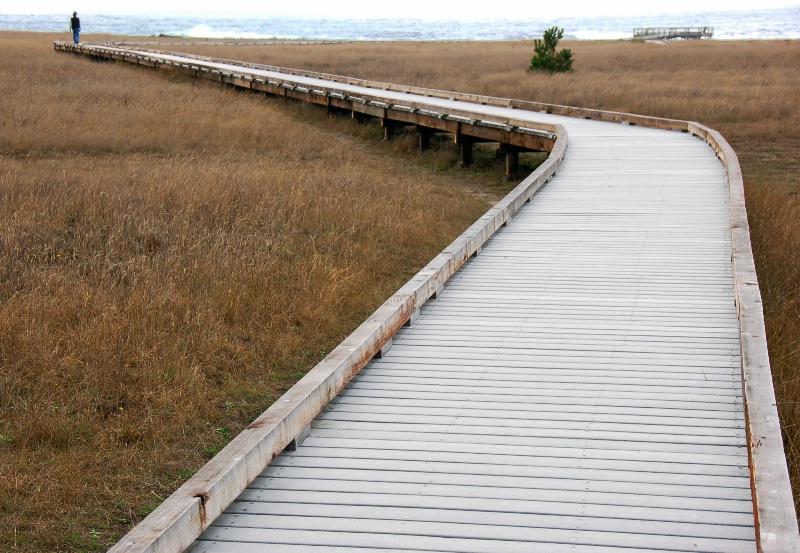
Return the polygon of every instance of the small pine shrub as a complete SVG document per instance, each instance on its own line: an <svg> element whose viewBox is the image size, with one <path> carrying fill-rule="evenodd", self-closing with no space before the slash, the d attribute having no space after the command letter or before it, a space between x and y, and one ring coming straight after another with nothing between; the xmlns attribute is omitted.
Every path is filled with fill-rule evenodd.
<svg viewBox="0 0 800 553"><path fill-rule="evenodd" d="M571 71L574 58L570 49L566 49L556 52L556 48L559 41L563 38L564 30L555 26L546 30L542 39L535 39L534 46L535 55L532 57L528 72L548 72L550 73Z"/></svg>

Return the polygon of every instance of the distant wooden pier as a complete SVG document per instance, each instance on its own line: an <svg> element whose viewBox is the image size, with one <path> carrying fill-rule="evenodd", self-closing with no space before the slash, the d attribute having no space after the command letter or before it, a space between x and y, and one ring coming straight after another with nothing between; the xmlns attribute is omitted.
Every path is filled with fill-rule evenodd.
<svg viewBox="0 0 800 553"><path fill-rule="evenodd" d="M633 38L647 40L695 39L713 38L713 27L706 26L704 27L657 27L635 28Z"/></svg>

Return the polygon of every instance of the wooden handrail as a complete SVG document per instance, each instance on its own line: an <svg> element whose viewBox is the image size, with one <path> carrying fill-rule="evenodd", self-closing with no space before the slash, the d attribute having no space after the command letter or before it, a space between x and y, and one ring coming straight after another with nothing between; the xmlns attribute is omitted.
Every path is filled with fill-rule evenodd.
<svg viewBox="0 0 800 553"><path fill-rule="evenodd" d="M696 39L703 38L713 38L713 27L709 26L702 26L700 27L657 27L635 28L633 31L633 38L652 39L659 39L668 40L678 38L692 38Z"/></svg>
<svg viewBox="0 0 800 553"><path fill-rule="evenodd" d="M741 369L751 483L758 552L779 553L800 551L798 540L798 526L781 434L780 425L768 354L762 303L751 245L742 174L736 153L720 133L698 123L689 123L689 132L703 139L712 146L725 166L729 185L731 242L735 297L739 322Z"/></svg>

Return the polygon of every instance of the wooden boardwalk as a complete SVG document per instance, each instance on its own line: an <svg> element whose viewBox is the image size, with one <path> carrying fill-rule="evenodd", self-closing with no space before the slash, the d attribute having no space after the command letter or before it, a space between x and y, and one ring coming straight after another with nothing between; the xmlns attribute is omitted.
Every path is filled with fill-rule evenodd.
<svg viewBox="0 0 800 553"><path fill-rule="evenodd" d="M115 551L172 551L189 544L191 553L278 551L443 551L454 552L663 551L734 552L798 550L795 516L760 501L755 481L770 481L756 472L751 434L762 431L745 413L773 407L749 403L758 381L742 382L751 353L742 336L743 290L736 265L738 195L731 193L731 171L699 135L522 110L500 105L465 104L462 99L416 95L411 91L383 90L382 102L425 102L425 108L497 120L530 121L531 128L567 129L569 150L558 171L529 201L502 221L507 224L474 248L475 255L453 275L431 281L432 267L420 272L430 300L396 319L413 323L375 342L379 352L340 392L317 380L325 398L307 419L292 411L282 417L301 421L276 430L250 447L257 449L278 434L285 446L304 420L313 420L304 442L272 459L268 451L251 455L240 445L229 445L230 468L219 461L183 488L190 493L247 465L249 477L232 476L245 491L229 494L218 516L205 517L218 492L194 493L203 533L191 544L184 529L148 550L141 535L164 536L183 510L179 498L153 515L149 526L122 539ZM253 423L252 431L276 420L280 404ZM315 77L298 76L299 87L324 87ZM299 401L304 382L277 403ZM360 93L356 84L337 84L343 95ZM412 282L397 294L395 302L406 301ZM359 348L349 338L339 348L352 352ZM345 384L361 366L341 378ZM381 309L365 325L381 319Z"/></svg>
<svg viewBox="0 0 800 553"><path fill-rule="evenodd" d="M729 215L725 169L705 143L690 135L575 119L563 121L570 136L569 153L560 173L444 287L443 293L424 307L418 321L396 335L390 352L369 364L314 422L310 435L298 450L281 455L201 537L191 552L256 551L248 543L330 547L469 552L631 550L755 552L752 507L739 366L738 329L730 261Z"/></svg>

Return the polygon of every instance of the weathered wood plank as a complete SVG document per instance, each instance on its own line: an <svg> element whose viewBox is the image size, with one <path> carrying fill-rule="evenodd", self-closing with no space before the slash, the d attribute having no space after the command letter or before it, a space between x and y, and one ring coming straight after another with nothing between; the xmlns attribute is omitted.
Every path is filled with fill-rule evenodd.
<svg viewBox="0 0 800 553"><path fill-rule="evenodd" d="M531 470L531 457L536 458L536 470L574 469L623 472L630 478L635 478L632 473L683 475L688 477L686 481L707 477L720 477L721 485L728 485L726 478L734 478L738 480L748 475L747 467L743 467L739 458L738 463L731 465L707 464L675 461L676 456L672 454L670 462L654 459L644 460L632 454L626 458L620 455L613 459L599 459L584 457L571 457L562 459L536 456L534 445L499 448L503 453L485 450L469 452L435 448L401 449L393 448L379 449L354 446L355 451L336 446L328 441L327 447L321 447L314 442L304 447L302 453L290 458L298 458L299 466L305 466L304 459L321 459L323 463L335 463L334 459L370 461L405 461L467 465L478 467L485 465L500 467L514 467L518 470ZM343 443L355 444L357 440L350 440ZM274 466L295 466L291 464L277 464Z"/></svg>
<svg viewBox="0 0 800 553"><path fill-rule="evenodd" d="M691 412L696 411L705 411L718 413L722 416L735 417L740 413L741 405L738 401L711 403L692 401L683 401L679 398L667 400L650 398L638 398L608 394L601 396L596 394L564 395L543 394L532 398L526 395L516 395L487 391L470 399L475 402L498 402L503 403L514 409L532 402L545 406L596 406L600 409L605 408L645 408L679 410ZM349 389L341 394L346 397L366 397L413 398L424 401L456 400L460 394L449 392L416 388L409 390L397 390L390 388L371 387L364 389Z"/></svg>
<svg viewBox="0 0 800 553"><path fill-rule="evenodd" d="M470 408L470 402L453 402L459 406L450 408L439 406L431 407L421 404L410 407L401 407L383 404L332 402L329 409L320 414L321 420L372 420L376 422L383 420L410 421L418 419L444 421L452 419L475 422L479 419L487 421L521 421L526 424L543 425L556 422L560 427L565 428L572 424L628 425L632 429L636 427L644 429L650 426L673 431L680 427L685 427L687 432L707 433L717 429L724 429L741 431L741 422L727 418L711 418L707 420L688 417L677 414L671 417L643 412L641 415L615 413L577 412L570 410L560 409L556 412L547 409L531 410L520 409L512 411L500 404L488 405L484 404Z"/></svg>
<svg viewBox="0 0 800 553"><path fill-rule="evenodd" d="M424 551L426 547L430 550L458 553L560 553L568 552L607 553L613 552L626 553L665 553L664 549L613 548L559 543L534 544L507 540L501 542L470 539L458 539L435 537L409 537L404 539L402 543L391 535L362 536L354 532L362 546L360 550L396 552L397 551ZM266 530L258 533L253 539L263 540L272 538L268 551L293 553L297 551L308 552L322 551L326 553L352 551L348 546L349 541L342 532L282 530ZM230 542L201 541L191 548L190 553L263 553L264 545L245 542Z"/></svg>
<svg viewBox="0 0 800 553"><path fill-rule="evenodd" d="M702 498L716 500L727 500L747 505L750 495L748 487L729 488L725 487L707 487L677 483L632 482L592 478L593 475L584 472L584 479L566 478L510 478L506 475L490 475L470 473L452 473L445 471L435 473L377 469L371 470L363 468L354 469L311 467L286 467L269 465L264 477L275 478L319 480L344 480L352 482L351 493L360 490L368 491L366 485L356 487L355 482L367 483L372 482L429 484L469 487L473 486L524 489L563 490L584 492L588 491L678 498ZM741 507L731 507L737 511L742 511Z"/></svg>
<svg viewBox="0 0 800 553"><path fill-rule="evenodd" d="M624 420L628 421L655 420L677 425L708 427L726 427L741 428L741 422L731 415L729 411L717 411L697 409L669 409L652 406L646 408L622 406L606 406L588 403L583 405L574 403L564 405L560 404L557 412L551 404L536 402L510 404L506 402L492 402L480 398L473 400L448 400L438 396L434 407L426 399L414 397L383 397L379 394L370 395L349 393L338 397L328 405L344 411L351 409L363 412L380 412L384 413L407 412L438 414L439 413L469 413L473 411L482 412L489 418L495 414L512 418L535 417L544 420L554 418L558 420L583 420L590 417L594 420Z"/></svg>
<svg viewBox="0 0 800 553"><path fill-rule="evenodd" d="M529 488L485 486L473 481L472 485L462 486L445 483L417 482L388 482L371 479L363 480L356 474L342 474L355 479L324 479L284 478L279 475L259 478L240 496L240 500L267 502L281 493L303 492L318 493L322 497L339 495L338 501L366 501L375 495L386 495L384 501L399 504L406 502L421 506L429 502L457 500L468 509L477 502L494 500L511 503L517 512L534 512L538 509L551 513L583 513L602 510L608 507L620 507L618 516L634 518L639 514L655 519L700 521L737 523L744 525L752 522L752 508L743 509L740 499L709 498L628 493L618 489L563 489L547 485ZM367 495L351 493L356 489L365 489Z"/></svg>
<svg viewBox="0 0 800 553"><path fill-rule="evenodd" d="M204 540L224 540L230 536L235 541L283 542L291 531L301 531L305 540L312 538L314 532L327 532L339 534L360 533L358 541L367 547L401 544L412 550L451 551L456 540L472 540L470 551L507 551L508 527L472 524L447 524L404 520L388 521L361 519L314 517L257 517L242 515L224 515L225 527L212 526L204 535ZM519 541L528 545L528 551L537 544L547 544L551 547L557 544L614 547L632 547L645 548L652 546L654 539L658 540L658 546L673 551L725 551L729 553L752 553L751 540L661 535L657 536L636 533L598 532L593 530L529 527L514 528ZM337 540L329 535L323 541L304 541L301 543L336 544ZM483 541L495 544L486 549L487 545L479 545ZM458 528L458 534L453 534L454 526Z"/></svg>
<svg viewBox="0 0 800 553"><path fill-rule="evenodd" d="M674 523L711 524L721 527L749 527L752 535L752 512L724 512L725 503L720 505L720 511L706 508L689 510L674 507L681 505L674 501L673 508L639 505L635 510L627 506L591 502L592 498L599 499L588 494L563 494L550 493L549 500L528 500L485 498L470 496L467 502L464 497L421 493L422 489L407 486L386 484L377 486L366 493L345 494L334 491L309 491L293 489L245 490L237 501L232 504L227 511L232 514L241 513L265 514L268 509L279 509L288 504L345 505L460 510L468 512L511 513L530 515L552 515L568 517L595 516L626 521L637 520Z"/></svg>
<svg viewBox="0 0 800 553"><path fill-rule="evenodd" d="M215 528L224 526L266 528L271 526L265 517L276 518L279 525L282 517L368 520L379 526L390 526L393 522L412 521L419 523L444 523L451 529L455 525L509 527L509 532L517 532L521 529L536 528L542 530L556 529L571 530L578 529L582 532L614 532L624 534L707 538L753 541L753 526L720 523L718 520L714 525L699 524L689 521L680 522L640 519L587 516L580 514L556 514L540 511L533 520L529 513L499 510L489 510L479 502L470 509L463 509L459 501L451 501L436 508L418 506L328 504L309 498L308 503L286 502L253 502L243 505L238 502L215 523ZM530 525L535 519L535 526Z"/></svg>
<svg viewBox="0 0 800 553"><path fill-rule="evenodd" d="M315 429L335 429L351 431L385 432L387 436L411 432L424 432L438 434L460 434L463 440L469 441L467 436L503 436L520 439L531 443L537 440L571 440L577 442L626 442L626 447L635 445L644 450L691 451L718 451L727 452L742 447L744 436L708 435L677 434L677 432L664 436L643 431L637 432L627 430L600 430L596 428L534 428L530 426L511 426L470 424L465 421L460 424L452 421L443 421L442 425L428 421L415 423L411 422L399 424L376 421L347 421L326 419L317 421L311 427Z"/></svg>
<svg viewBox="0 0 800 553"><path fill-rule="evenodd" d="M319 432L307 442L308 449L303 449L303 454L315 455L313 448L331 450L342 444L342 448L350 450L352 455L360 455L360 450L378 450L387 455L394 451L411 452L450 452L468 454L484 454L518 456L526 459L529 464L531 458L536 456L537 462L564 465L607 461L616 462L634 461L644 463L669 463L675 472L684 472L694 470L689 468L694 466L699 470L728 472L732 466L741 471L743 457L747 453L740 448L735 455L656 452L638 451L633 452L607 449L543 447L532 443L507 445L495 443L489 447L484 443L469 443L462 441L449 441L430 435L425 436L420 434L413 439L407 439L399 443L387 438L373 437L353 438L342 435L327 436L333 432Z"/></svg>

